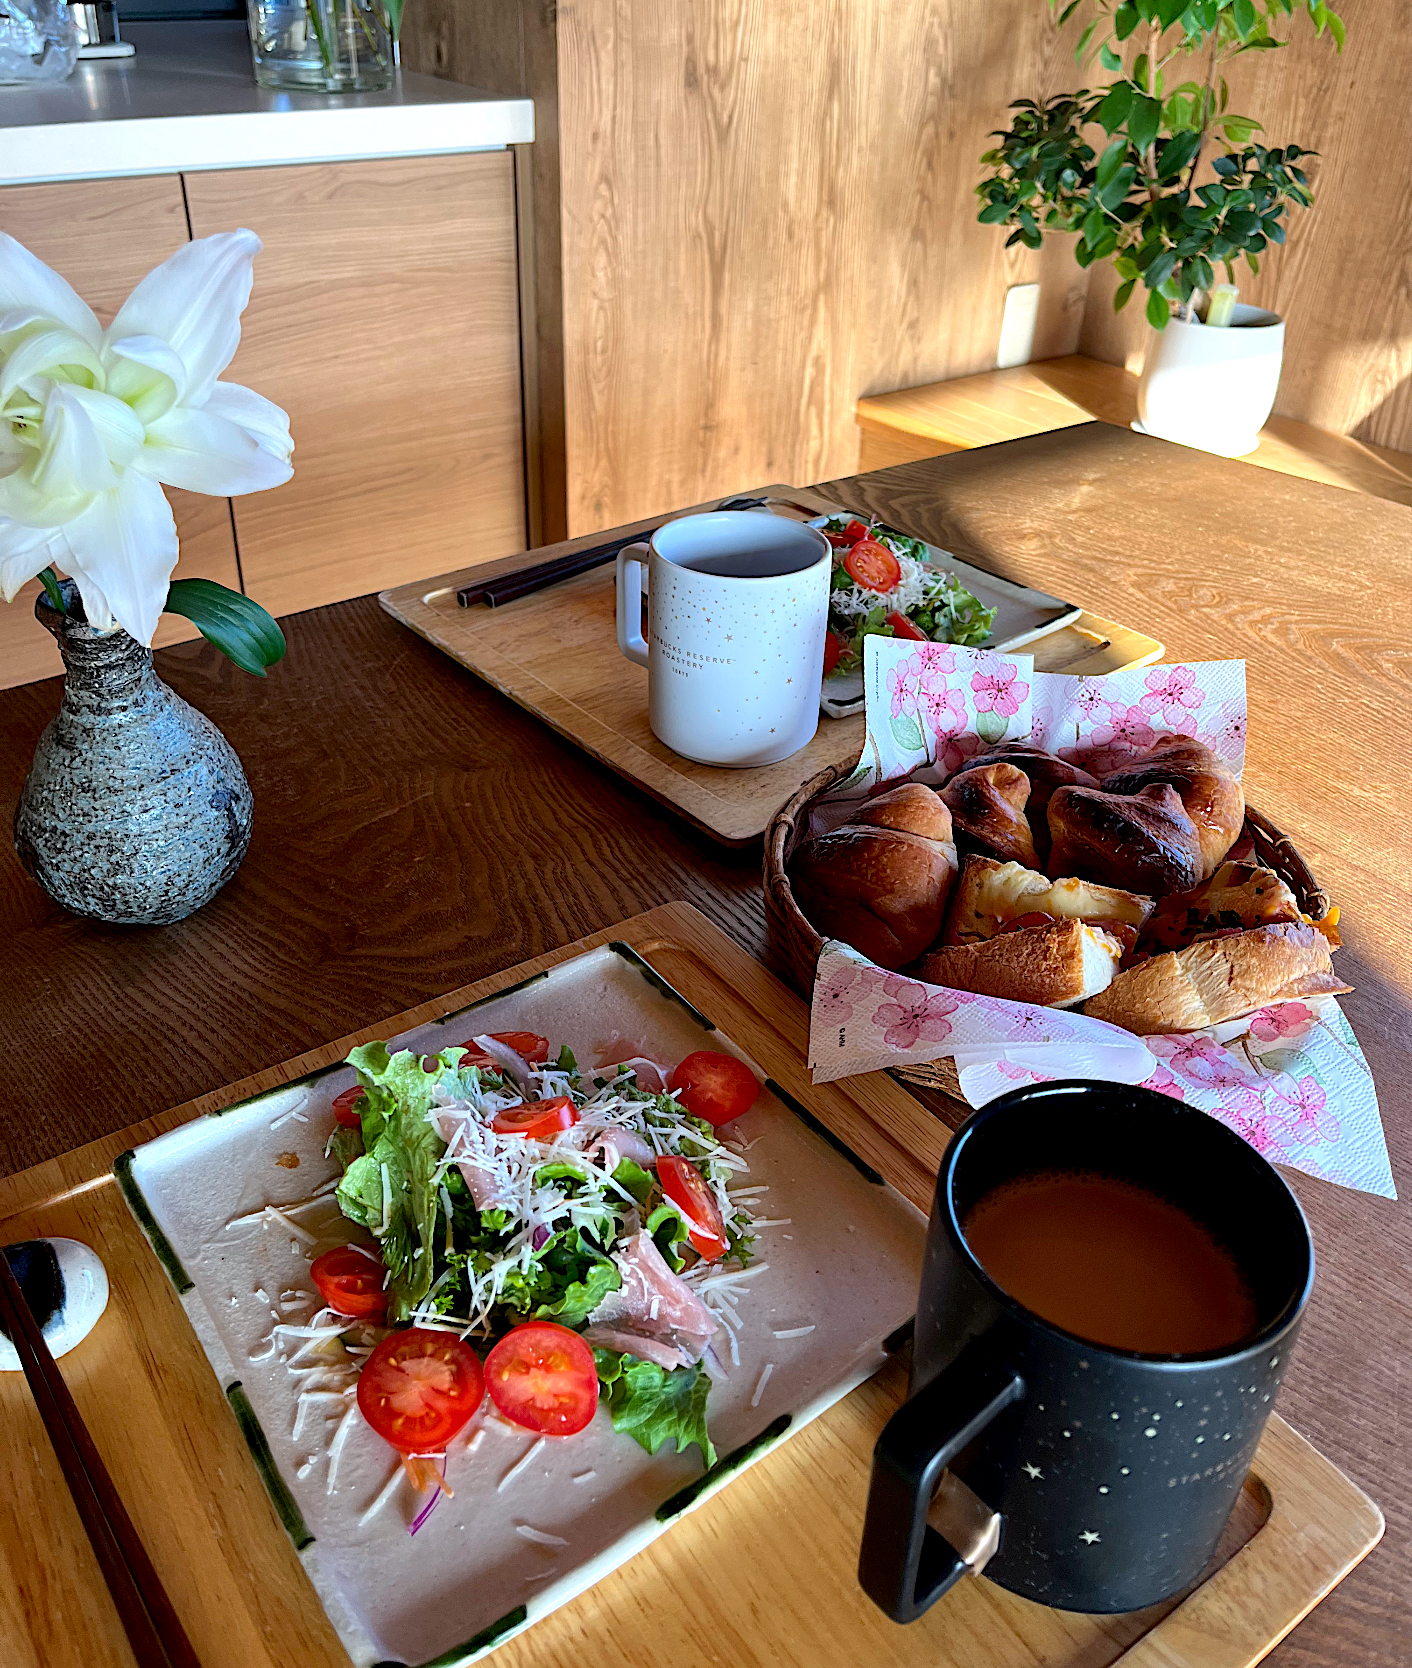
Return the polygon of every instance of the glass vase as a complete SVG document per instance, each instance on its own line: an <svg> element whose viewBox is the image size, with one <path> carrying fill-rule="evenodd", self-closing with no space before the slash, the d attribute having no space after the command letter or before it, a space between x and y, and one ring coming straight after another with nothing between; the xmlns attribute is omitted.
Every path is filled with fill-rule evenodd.
<svg viewBox="0 0 1412 1668"><path fill-rule="evenodd" d="M394 47L386 14L380 0L247 0L249 27L256 82L264 88L338 93L376 91L391 87L394 77Z"/></svg>

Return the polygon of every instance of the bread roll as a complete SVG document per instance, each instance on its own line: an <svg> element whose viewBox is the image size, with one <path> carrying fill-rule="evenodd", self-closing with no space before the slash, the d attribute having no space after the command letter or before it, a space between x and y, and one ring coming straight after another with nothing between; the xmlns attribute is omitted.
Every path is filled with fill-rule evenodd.
<svg viewBox="0 0 1412 1668"><path fill-rule="evenodd" d="M941 948L924 958L919 969L920 977L931 983L1009 1000L1056 1007L1070 1006L1102 991L1114 979L1122 949L1117 939L1101 929L1070 919L1043 926L1027 927L972 944Z"/></svg>
<svg viewBox="0 0 1412 1668"><path fill-rule="evenodd" d="M954 827L985 853L1005 861L1017 861L1032 869L1038 865L1031 829L1024 810L1031 790L1026 775L1010 763L996 762L952 776L940 793L952 816Z"/></svg>
<svg viewBox="0 0 1412 1668"><path fill-rule="evenodd" d="M1053 843L1048 867L1051 875L1080 877L1156 898L1191 889L1203 876L1199 834L1173 786L1149 785L1131 797L1077 786L1058 789L1049 801L1048 820Z"/></svg>
<svg viewBox="0 0 1412 1668"><path fill-rule="evenodd" d="M950 847L954 858L955 849L952 816L946 804L934 790L921 783L909 782L864 801L850 816L850 825L863 824L900 830L935 840Z"/></svg>
<svg viewBox="0 0 1412 1668"><path fill-rule="evenodd" d="M1245 805L1242 787L1223 760L1200 741L1178 735L1162 735L1148 753L1102 778L1104 792L1132 795L1153 784L1165 784L1174 788L1199 834L1202 862L1201 880L1210 877L1234 844L1244 823Z"/></svg>
<svg viewBox="0 0 1412 1668"><path fill-rule="evenodd" d="M1007 763L1023 772L1029 783L1029 797L1024 809L1040 863L1047 861L1050 842L1047 821L1047 806L1054 791L1061 786L1099 787L1098 779L1085 770L1029 743L1017 742L1000 744L978 754L961 765L956 774L995 763Z"/></svg>
<svg viewBox="0 0 1412 1668"><path fill-rule="evenodd" d="M1225 928L1247 929L1282 922L1298 922L1303 919L1293 892L1275 872L1252 864L1228 862L1221 865L1212 877L1191 891L1164 898L1142 933L1142 946L1155 952L1186 947L1201 935Z"/></svg>
<svg viewBox="0 0 1412 1668"><path fill-rule="evenodd" d="M954 846L896 828L849 824L806 843L794 857L792 887L804 915L821 935L841 939L882 967L895 970L918 956L936 940L956 870Z"/></svg>
<svg viewBox="0 0 1412 1668"><path fill-rule="evenodd" d="M946 944L963 944L993 937L1008 923L1032 912L1131 929L1125 936L1133 939L1155 909L1150 897L1070 877L1053 879L1015 863L1004 864L973 854L965 859L949 905L942 938Z"/></svg>
<svg viewBox="0 0 1412 1668"><path fill-rule="evenodd" d="M1182 950L1160 954L1124 972L1085 1005L1086 1014L1143 1035L1192 1031L1243 1017L1277 1001L1324 994L1339 994L1351 988L1333 973L1328 940L1310 925L1281 923L1195 943Z"/></svg>

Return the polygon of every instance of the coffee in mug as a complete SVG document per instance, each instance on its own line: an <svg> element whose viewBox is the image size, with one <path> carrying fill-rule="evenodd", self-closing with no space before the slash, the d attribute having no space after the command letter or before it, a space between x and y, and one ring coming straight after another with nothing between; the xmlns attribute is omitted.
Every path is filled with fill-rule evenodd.
<svg viewBox="0 0 1412 1668"><path fill-rule="evenodd" d="M773 764L809 743L818 727L832 551L823 534L807 524L755 511L723 511L681 517L656 530L649 544L633 545L619 553L617 572L617 636L622 654L647 668L649 717L653 734L674 751L696 762L738 768ZM648 571L647 640L641 630L641 575Z"/></svg>

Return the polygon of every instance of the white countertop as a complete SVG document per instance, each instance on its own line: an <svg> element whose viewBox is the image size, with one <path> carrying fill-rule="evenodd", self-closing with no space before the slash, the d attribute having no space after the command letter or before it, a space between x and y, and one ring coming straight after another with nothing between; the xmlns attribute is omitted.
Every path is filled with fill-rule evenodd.
<svg viewBox="0 0 1412 1668"><path fill-rule="evenodd" d="M487 93L429 76L401 72L388 92L342 95L273 92L255 85L245 24L213 22L124 25L124 34L137 48L131 59L81 60L68 81L30 86L0 85L0 185L493 149L533 140L533 101Z"/></svg>

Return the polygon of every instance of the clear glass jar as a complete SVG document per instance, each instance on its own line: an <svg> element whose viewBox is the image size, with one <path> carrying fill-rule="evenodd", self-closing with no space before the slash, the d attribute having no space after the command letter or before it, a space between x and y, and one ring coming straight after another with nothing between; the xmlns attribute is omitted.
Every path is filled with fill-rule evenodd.
<svg viewBox="0 0 1412 1668"><path fill-rule="evenodd" d="M365 92L390 88L394 77L394 47L386 13L380 0L246 0L255 76L258 85L273 89L333 92Z"/></svg>

